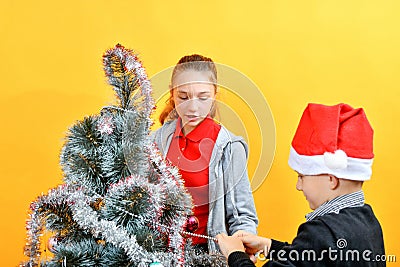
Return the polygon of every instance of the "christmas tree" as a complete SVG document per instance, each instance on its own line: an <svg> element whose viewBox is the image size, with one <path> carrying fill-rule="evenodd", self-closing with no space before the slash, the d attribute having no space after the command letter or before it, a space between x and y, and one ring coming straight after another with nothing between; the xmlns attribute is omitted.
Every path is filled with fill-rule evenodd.
<svg viewBox="0 0 400 267"><path fill-rule="evenodd" d="M60 158L65 183L40 196L31 204L29 218L27 222L27 241L24 254L30 258L20 266L182 266L225 266L226 264L221 255L208 255L192 247L189 239L192 234L185 231L188 217L192 214L192 200L185 187L177 169L164 160L150 138L151 114L154 104L151 94L151 85L140 61L133 51L119 45L106 51L103 57L104 70L109 83L114 89L118 101L116 105L104 107L99 114L89 116L74 124L68 131ZM52 254L51 259L41 257L42 253L47 248ZM50 236L46 242L42 236Z"/></svg>

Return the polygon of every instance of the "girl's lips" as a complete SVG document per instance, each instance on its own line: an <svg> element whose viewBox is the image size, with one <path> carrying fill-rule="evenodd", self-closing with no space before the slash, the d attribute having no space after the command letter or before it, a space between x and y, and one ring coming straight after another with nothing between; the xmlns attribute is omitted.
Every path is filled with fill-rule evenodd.
<svg viewBox="0 0 400 267"><path fill-rule="evenodd" d="M190 115L186 115L186 117L187 117L189 121L196 121L199 117L200 116Z"/></svg>

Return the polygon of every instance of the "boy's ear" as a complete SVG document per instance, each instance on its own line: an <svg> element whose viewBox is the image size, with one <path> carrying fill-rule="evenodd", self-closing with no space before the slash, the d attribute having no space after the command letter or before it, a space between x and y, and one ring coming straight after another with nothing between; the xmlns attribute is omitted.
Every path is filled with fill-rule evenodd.
<svg viewBox="0 0 400 267"><path fill-rule="evenodd" d="M329 175L329 179L330 187L331 190L334 190L338 188L340 181L338 177L337 179L337 177L333 175Z"/></svg>

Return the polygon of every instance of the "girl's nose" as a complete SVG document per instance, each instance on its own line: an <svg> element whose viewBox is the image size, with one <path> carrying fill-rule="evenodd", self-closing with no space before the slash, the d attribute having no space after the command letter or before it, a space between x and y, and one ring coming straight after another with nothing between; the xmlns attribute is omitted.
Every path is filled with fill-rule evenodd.
<svg viewBox="0 0 400 267"><path fill-rule="evenodd" d="M191 111L197 111L198 107L198 100L197 98L193 98L189 100L187 104L188 109Z"/></svg>

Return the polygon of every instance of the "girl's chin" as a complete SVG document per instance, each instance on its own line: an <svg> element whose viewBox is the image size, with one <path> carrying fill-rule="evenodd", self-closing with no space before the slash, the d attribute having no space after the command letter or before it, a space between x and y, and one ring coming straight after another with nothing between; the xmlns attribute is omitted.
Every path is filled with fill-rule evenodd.
<svg viewBox="0 0 400 267"><path fill-rule="evenodd" d="M197 127L197 125L201 122L199 121L187 121L189 122L184 122L183 125L184 128L193 128Z"/></svg>

